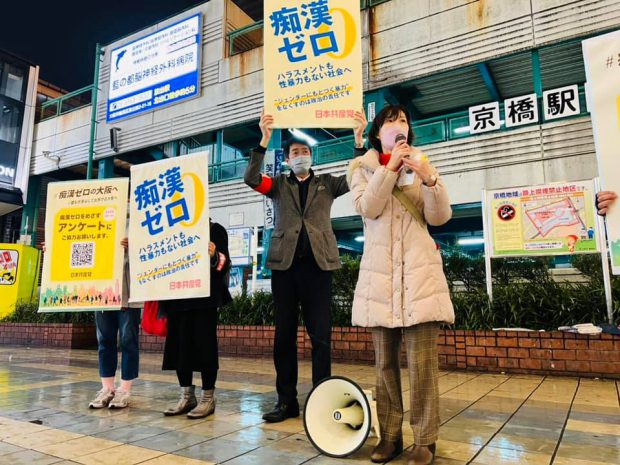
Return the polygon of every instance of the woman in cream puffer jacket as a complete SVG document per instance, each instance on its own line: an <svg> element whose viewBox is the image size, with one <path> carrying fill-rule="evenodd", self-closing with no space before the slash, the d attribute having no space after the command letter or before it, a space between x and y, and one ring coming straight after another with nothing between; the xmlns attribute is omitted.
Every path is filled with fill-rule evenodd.
<svg viewBox="0 0 620 465"><path fill-rule="evenodd" d="M398 179L408 176L403 168L396 173L380 165L378 153L372 148L362 157L358 159L360 165L352 175L351 188L357 213L361 215L364 223L365 241L353 306L352 321L354 325L366 327L405 327L428 322L454 322L454 314L440 254L426 227L426 223L435 226L445 224L451 217L451 209L445 187L439 178L433 187L425 187L417 175L412 184L403 186L401 190L424 217L425 224L415 219L392 193Z"/></svg>
<svg viewBox="0 0 620 465"><path fill-rule="evenodd" d="M454 314L440 254L427 229L427 223L436 226L447 223L452 213L445 186L422 152L411 146L413 135L407 110L398 104L385 107L376 117L370 131L369 140L373 148L351 162L348 178L356 212L362 216L365 236L364 251L353 302L352 321L354 325L372 328L377 372L377 406L382 439L373 452L371 459L376 462L390 460L402 452L402 427L403 411L400 381L400 345L403 335L406 343L411 389L411 422L416 446L410 458L410 464L430 464L434 458L439 423L438 406L438 380L437 336L440 322L454 323Z"/></svg>

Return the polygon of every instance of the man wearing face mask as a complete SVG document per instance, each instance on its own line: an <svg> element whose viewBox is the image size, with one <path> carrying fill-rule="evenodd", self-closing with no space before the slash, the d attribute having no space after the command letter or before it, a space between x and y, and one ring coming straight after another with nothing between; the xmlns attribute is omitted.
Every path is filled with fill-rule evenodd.
<svg viewBox="0 0 620 465"><path fill-rule="evenodd" d="M345 175L336 177L329 174L316 175L311 168L313 151L306 141L291 138L284 146L284 155L292 172L272 178L260 172L264 157L272 132L273 116L262 114L259 125L262 133L260 145L252 150L244 178L246 184L258 192L273 199L275 214L275 225L268 253L266 266L272 270L272 288L275 310L275 328L274 359L278 400L274 409L262 417L268 422L279 422L300 415L296 389L298 374L296 342L297 338L298 308L300 303L304 322L312 344L312 378L314 384L331 375L331 295L332 271L340 268L340 259L335 236L331 224L330 210L334 199L349 191Z"/></svg>

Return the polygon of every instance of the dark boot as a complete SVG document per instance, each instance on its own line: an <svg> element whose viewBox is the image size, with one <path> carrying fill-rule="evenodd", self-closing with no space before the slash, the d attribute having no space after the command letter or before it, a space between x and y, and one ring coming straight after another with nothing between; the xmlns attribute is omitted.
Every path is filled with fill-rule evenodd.
<svg viewBox="0 0 620 465"><path fill-rule="evenodd" d="M264 420L269 423L274 423L281 422L289 418L294 418L299 417L299 406L297 402L293 404L289 404L282 402L278 402L273 410L263 415Z"/></svg>
<svg viewBox="0 0 620 465"><path fill-rule="evenodd" d="M379 443L375 448L372 453L371 457L371 461L377 463L382 463L387 462L393 459L399 455L403 452L403 440L401 436L400 438L395 441L390 441L382 438Z"/></svg>
<svg viewBox="0 0 620 465"><path fill-rule="evenodd" d="M164 415L169 416L184 414L195 408L197 404L197 400L195 396L195 385L186 387L182 387L181 397L176 406L169 408L164 411Z"/></svg>

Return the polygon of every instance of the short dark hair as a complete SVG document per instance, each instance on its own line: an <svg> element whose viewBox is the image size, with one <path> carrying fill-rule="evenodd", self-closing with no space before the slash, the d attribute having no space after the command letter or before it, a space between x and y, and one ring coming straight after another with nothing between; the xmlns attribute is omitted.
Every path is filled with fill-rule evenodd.
<svg viewBox="0 0 620 465"><path fill-rule="evenodd" d="M309 149L312 154L312 147L306 140L293 136L287 140L283 146L283 150L284 152L285 158L289 158L289 155L290 149L293 144L297 144L305 146Z"/></svg>
<svg viewBox="0 0 620 465"><path fill-rule="evenodd" d="M386 119L391 118L397 118L402 111L407 119L409 130L407 136L407 142L410 146L415 140L415 136L411 124L411 117L409 112L405 106L401 104L392 105L388 104L382 108L380 112L376 116L373 121L369 133L369 142L374 149L381 153L382 151L382 146L379 137L379 132Z"/></svg>

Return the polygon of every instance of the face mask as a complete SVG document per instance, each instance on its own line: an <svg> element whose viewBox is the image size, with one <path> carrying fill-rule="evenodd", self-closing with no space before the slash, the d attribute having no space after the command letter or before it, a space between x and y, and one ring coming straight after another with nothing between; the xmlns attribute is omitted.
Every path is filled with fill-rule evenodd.
<svg viewBox="0 0 620 465"><path fill-rule="evenodd" d="M380 140L383 148L388 151L392 150L395 144L395 139L398 134L403 134L402 128L393 127L391 128L381 129L380 134ZM408 135L404 132L405 137Z"/></svg>
<svg viewBox="0 0 620 465"><path fill-rule="evenodd" d="M289 159L289 165L294 173L294 174L299 176L304 175L308 173L312 163L312 159L311 156L301 156L295 158Z"/></svg>

